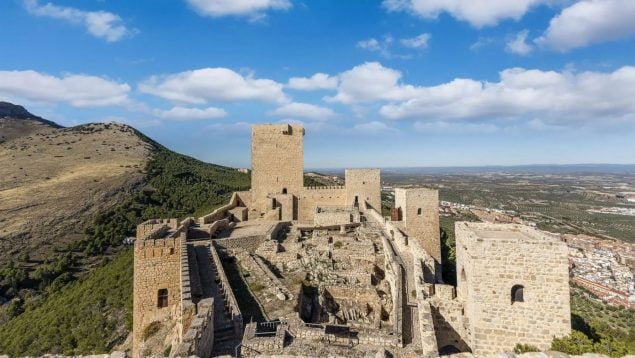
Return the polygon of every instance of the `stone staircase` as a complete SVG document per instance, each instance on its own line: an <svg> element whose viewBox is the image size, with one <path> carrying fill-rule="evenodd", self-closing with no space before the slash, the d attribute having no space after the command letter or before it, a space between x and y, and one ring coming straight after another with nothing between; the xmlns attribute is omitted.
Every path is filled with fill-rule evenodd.
<svg viewBox="0 0 635 358"><path fill-rule="evenodd" d="M234 323L228 308L228 304L223 293L223 288L219 285L220 281L218 270L214 265L210 250L210 242L197 244L194 247L199 274L202 293L204 298L211 297L214 299L214 343L212 356L230 355L234 356L234 349L240 342L242 338L240 333L235 332Z"/></svg>

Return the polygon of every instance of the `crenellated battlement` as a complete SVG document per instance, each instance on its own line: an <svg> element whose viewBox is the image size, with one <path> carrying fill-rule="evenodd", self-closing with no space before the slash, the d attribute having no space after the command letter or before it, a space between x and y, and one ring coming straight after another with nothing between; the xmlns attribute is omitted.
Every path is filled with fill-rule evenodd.
<svg viewBox="0 0 635 358"><path fill-rule="evenodd" d="M148 233L152 232L158 228L163 226L167 226L168 228L175 229L177 228L179 224L177 219L152 219L144 222L138 225L136 229L136 238L139 239L144 238Z"/></svg>

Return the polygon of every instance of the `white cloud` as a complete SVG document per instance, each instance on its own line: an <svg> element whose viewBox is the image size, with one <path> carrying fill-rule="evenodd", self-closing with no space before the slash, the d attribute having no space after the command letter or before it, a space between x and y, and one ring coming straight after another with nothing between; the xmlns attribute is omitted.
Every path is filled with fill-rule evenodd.
<svg viewBox="0 0 635 358"><path fill-rule="evenodd" d="M410 48L419 49L424 49L428 47L428 44L431 37L431 35L427 33L424 33L412 38L409 38L401 39L400 42L403 46Z"/></svg>
<svg viewBox="0 0 635 358"><path fill-rule="evenodd" d="M506 51L512 53L524 56L529 54L533 51L533 47L526 42L528 34L528 30L523 30L516 34L517 35L506 43Z"/></svg>
<svg viewBox="0 0 635 358"><path fill-rule="evenodd" d="M376 52L387 58L400 57L403 56L395 56L391 53L390 48L395 40L389 35L385 35L382 39L378 40L376 38L372 38L365 40L360 41L357 43L357 47L364 50L372 52Z"/></svg>
<svg viewBox="0 0 635 358"><path fill-rule="evenodd" d="M283 117L298 118L306 118L316 120L327 120L335 116L335 112L329 108L318 106L313 104L293 102L282 106L271 112L272 115Z"/></svg>
<svg viewBox="0 0 635 358"><path fill-rule="evenodd" d="M576 121L635 121L635 104L632 100L635 96L635 67L626 66L609 73L595 72L583 72L579 73L532 70L513 68L502 71L498 82L488 82L458 78L446 83L430 87L416 87L411 98L383 105L379 111L382 116L392 119L412 118L417 119L445 119L495 118L503 119L532 117L551 122L570 123ZM397 91L404 85L395 85L392 91ZM390 92L390 87L383 90Z"/></svg>
<svg viewBox="0 0 635 358"><path fill-rule="evenodd" d="M560 51L565 51L599 42L621 39L635 34L635 1L631 0L581 0L562 10L562 12L551 20L548 28L541 38L535 40L539 44Z"/></svg>
<svg viewBox="0 0 635 358"><path fill-rule="evenodd" d="M30 70L25 71L0 71L0 95L12 98L18 101L30 101L54 103L58 102L67 103L77 107L87 107L117 105L121 105L129 103L128 93L130 92L130 86L125 83L120 83L101 77L85 75L66 74L62 77L57 77Z"/></svg>
<svg viewBox="0 0 635 358"><path fill-rule="evenodd" d="M212 119L225 117L227 113L223 109L215 107L210 107L202 109L198 108L193 108L176 106L168 110L159 110L155 112L159 117L167 119L180 120Z"/></svg>
<svg viewBox="0 0 635 358"><path fill-rule="evenodd" d="M383 0L383 6L390 11L404 11L409 12L424 18L434 19L438 17L441 13L446 12L450 15L459 20L466 21L474 26L479 27L495 25L500 21L506 19L511 19L518 20L528 11L532 8L540 4L546 4L554 2L554 0Z"/></svg>
<svg viewBox="0 0 635 358"><path fill-rule="evenodd" d="M411 38L407 38L399 39L397 43L394 38L390 34L384 35L381 39L371 38L357 42L356 46L361 49L372 52L377 52L382 56L389 59L409 59L413 58L412 53L395 53L393 45L398 44L405 48L413 50L421 50L427 48L431 35L426 33L423 33L419 35Z"/></svg>
<svg viewBox="0 0 635 358"><path fill-rule="evenodd" d="M367 50L372 51L381 51L382 47L377 39L373 38L368 39L360 41L357 43L357 47Z"/></svg>
<svg viewBox="0 0 635 358"><path fill-rule="evenodd" d="M298 90L310 90L329 89L333 89L337 87L338 83L338 77L332 77L326 74L322 73L317 73L312 76L308 78L306 77L294 77L290 78L286 87Z"/></svg>
<svg viewBox="0 0 635 358"><path fill-rule="evenodd" d="M338 92L335 96L326 98L327 101L332 101L350 104L350 103L381 100L402 100L414 96L417 91L413 86L405 85L400 84L401 72L393 69L384 67L379 62L367 62L352 69L340 74L340 83L338 87Z"/></svg>
<svg viewBox="0 0 635 358"><path fill-rule="evenodd" d="M475 42L468 48L472 51L477 51L484 47L492 44L495 42L495 38L491 37L485 37L479 36L479 37L476 42Z"/></svg>
<svg viewBox="0 0 635 358"><path fill-rule="evenodd" d="M51 3L40 5L37 0L24 0L25 6L28 12L36 16L48 17L63 20L75 24L80 24L86 27L87 32L96 37L101 38L109 42L115 42L120 40L129 35L135 34L138 30L130 30L124 25L122 20L118 15L104 11L85 11L70 7L58 6Z"/></svg>
<svg viewBox="0 0 635 358"><path fill-rule="evenodd" d="M265 16L266 10L286 10L292 7L292 3L288 0L186 0L187 3L197 12L201 15L213 17L234 16L248 16L254 19L259 19Z"/></svg>
<svg viewBox="0 0 635 358"><path fill-rule="evenodd" d="M253 100L284 103L289 100L283 92L283 85L269 79L257 79L250 75L244 76L226 68L204 68L163 76L153 76L139 84L139 90L171 101L198 104L202 104L211 101L230 101Z"/></svg>
<svg viewBox="0 0 635 358"><path fill-rule="evenodd" d="M372 38L364 40L358 42L356 46L361 49L372 52L377 52L382 56L389 59L397 58L398 59L411 59L413 56L409 54L404 54L394 53L392 50L395 40L391 35L387 34L380 39ZM422 38L427 34L423 34L414 38L398 40L402 46L414 49L417 45L422 46L419 48L424 48L427 43L427 39ZM425 44L421 43L425 41Z"/></svg>
<svg viewBox="0 0 635 358"><path fill-rule="evenodd" d="M432 122L415 122L413 126L414 130L420 133L480 133L484 134L497 132L500 128L490 123L461 123L441 121L436 121Z"/></svg>
<svg viewBox="0 0 635 358"><path fill-rule="evenodd" d="M251 124L243 121L238 122L228 123L217 123L211 124L205 127L204 130L210 132L218 134L224 134L229 133L240 134L251 133Z"/></svg>
<svg viewBox="0 0 635 358"><path fill-rule="evenodd" d="M357 124L351 128L349 132L354 133L360 133L370 135L375 135L398 132L395 128L389 127L386 123L378 121L372 121L370 122Z"/></svg>

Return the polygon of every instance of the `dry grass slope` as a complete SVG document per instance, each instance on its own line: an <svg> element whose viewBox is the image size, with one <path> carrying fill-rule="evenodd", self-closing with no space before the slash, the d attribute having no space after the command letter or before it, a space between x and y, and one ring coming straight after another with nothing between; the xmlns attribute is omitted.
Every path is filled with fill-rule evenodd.
<svg viewBox="0 0 635 358"><path fill-rule="evenodd" d="M32 261L44 260L54 251L82 238L84 226L98 211L115 206L129 193L142 184L145 176L143 172L151 153L151 145L141 140L131 127L118 124L92 124L70 128L56 128L31 120L2 120L6 127L17 128L23 135L0 143L0 253L0 264L10 257L28 252Z"/></svg>

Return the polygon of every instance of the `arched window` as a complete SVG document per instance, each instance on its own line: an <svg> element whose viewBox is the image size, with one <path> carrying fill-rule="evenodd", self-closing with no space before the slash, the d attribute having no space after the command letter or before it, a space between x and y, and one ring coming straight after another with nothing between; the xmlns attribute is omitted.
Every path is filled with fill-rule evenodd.
<svg viewBox="0 0 635 358"><path fill-rule="evenodd" d="M168 306L168 290L166 289L159 289L158 292L158 305L157 303L158 308L163 308Z"/></svg>
<svg viewBox="0 0 635 358"><path fill-rule="evenodd" d="M287 194L287 188L283 188L282 193L283 194Z"/></svg>
<svg viewBox="0 0 635 358"><path fill-rule="evenodd" d="M524 287L521 285L514 285L511 290L511 302L512 304L516 302L524 302Z"/></svg>
<svg viewBox="0 0 635 358"><path fill-rule="evenodd" d="M423 209L419 208L417 210L417 215L422 215L422 210Z"/></svg>

